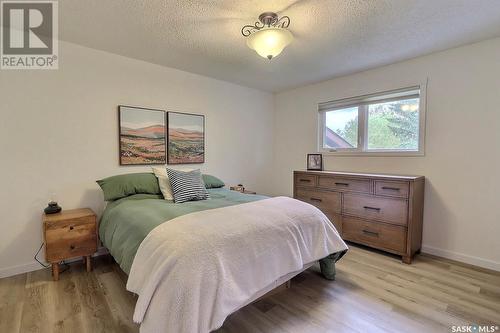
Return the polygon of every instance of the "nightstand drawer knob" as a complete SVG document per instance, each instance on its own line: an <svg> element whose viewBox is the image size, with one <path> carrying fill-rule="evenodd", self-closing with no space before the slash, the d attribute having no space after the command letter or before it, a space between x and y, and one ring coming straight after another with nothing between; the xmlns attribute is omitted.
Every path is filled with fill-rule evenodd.
<svg viewBox="0 0 500 333"><path fill-rule="evenodd" d="M69 229L72 230L74 229L74 226L70 226Z"/></svg>
<svg viewBox="0 0 500 333"><path fill-rule="evenodd" d="M75 246L74 245L70 245L70 249L73 250L75 249Z"/></svg>

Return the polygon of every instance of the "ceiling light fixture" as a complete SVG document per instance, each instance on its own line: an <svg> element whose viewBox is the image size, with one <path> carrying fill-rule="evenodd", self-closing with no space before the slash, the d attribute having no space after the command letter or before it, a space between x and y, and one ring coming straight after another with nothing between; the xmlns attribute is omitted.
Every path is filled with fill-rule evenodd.
<svg viewBox="0 0 500 333"><path fill-rule="evenodd" d="M280 19L277 14L273 12L264 12L259 17L259 22L257 22L253 25L246 25L242 28L241 32L243 36L247 37L247 45L261 56L270 60L280 54L286 46L287 46L293 41L293 34L287 29L290 24L290 18L287 16L282 16Z"/></svg>

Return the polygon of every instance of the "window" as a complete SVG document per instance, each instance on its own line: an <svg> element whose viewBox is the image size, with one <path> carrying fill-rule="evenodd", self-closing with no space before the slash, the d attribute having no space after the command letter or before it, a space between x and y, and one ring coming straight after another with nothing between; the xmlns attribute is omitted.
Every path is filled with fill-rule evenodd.
<svg viewBox="0 0 500 333"><path fill-rule="evenodd" d="M424 134L424 116L420 86L388 92L357 97L319 104L319 137L320 151L336 153L357 154L394 154L419 155L423 154Z"/></svg>

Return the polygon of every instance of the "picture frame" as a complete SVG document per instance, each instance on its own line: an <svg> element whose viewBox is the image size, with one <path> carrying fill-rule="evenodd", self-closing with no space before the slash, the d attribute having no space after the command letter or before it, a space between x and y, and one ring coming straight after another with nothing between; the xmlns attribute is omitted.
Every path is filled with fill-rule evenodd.
<svg viewBox="0 0 500 333"><path fill-rule="evenodd" d="M205 162L205 116L201 114L197 114L167 111L167 160L168 164L201 164Z"/></svg>
<svg viewBox="0 0 500 333"><path fill-rule="evenodd" d="M157 165L166 164L167 145L166 144L166 114L164 110L123 105L118 105L118 112L119 138L119 162L121 166L132 165Z"/></svg>
<svg viewBox="0 0 500 333"><path fill-rule="evenodd" d="M312 153L314 154L307 154L307 170L312 171L322 171L323 169L323 163L322 154L316 153Z"/></svg>

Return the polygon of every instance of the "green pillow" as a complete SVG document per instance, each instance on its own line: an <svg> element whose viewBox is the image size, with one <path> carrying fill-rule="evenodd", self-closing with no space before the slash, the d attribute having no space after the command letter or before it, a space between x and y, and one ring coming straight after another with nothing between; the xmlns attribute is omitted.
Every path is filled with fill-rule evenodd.
<svg viewBox="0 0 500 333"><path fill-rule="evenodd" d="M220 188L225 186L224 182L216 177L211 175L203 174L202 177L205 184L205 186L207 189L214 188Z"/></svg>
<svg viewBox="0 0 500 333"><path fill-rule="evenodd" d="M129 174L119 175L110 177L97 181L104 193L104 201L110 201L136 194L161 194L161 193L156 176L152 173L133 173Z"/></svg>

